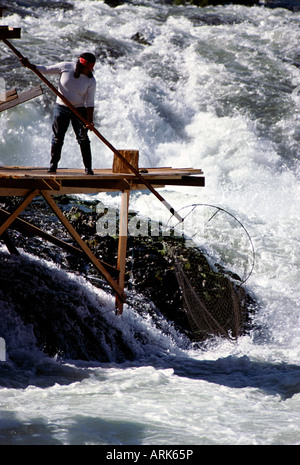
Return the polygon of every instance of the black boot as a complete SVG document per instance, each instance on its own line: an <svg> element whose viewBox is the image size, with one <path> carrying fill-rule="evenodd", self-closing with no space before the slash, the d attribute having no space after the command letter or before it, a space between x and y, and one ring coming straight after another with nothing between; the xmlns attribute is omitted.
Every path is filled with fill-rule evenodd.
<svg viewBox="0 0 300 465"><path fill-rule="evenodd" d="M51 155L50 166L48 170L49 173L56 173L58 163L60 159L61 155L61 150L62 148L58 146L52 145L51 150Z"/></svg>
<svg viewBox="0 0 300 465"><path fill-rule="evenodd" d="M50 166L48 170L48 173L56 173L57 167L58 166L52 163L50 163Z"/></svg>
<svg viewBox="0 0 300 465"><path fill-rule="evenodd" d="M90 146L90 142L86 140L80 143L80 147L84 165L85 167L85 173L89 175L93 175L94 173L92 169L92 159Z"/></svg>

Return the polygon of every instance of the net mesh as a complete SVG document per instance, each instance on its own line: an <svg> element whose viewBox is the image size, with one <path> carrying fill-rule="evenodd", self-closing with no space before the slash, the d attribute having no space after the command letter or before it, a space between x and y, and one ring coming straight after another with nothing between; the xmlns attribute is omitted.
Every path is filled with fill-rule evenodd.
<svg viewBox="0 0 300 465"><path fill-rule="evenodd" d="M187 260L178 254L174 248L170 251L174 265L176 276L182 295L183 303L195 340L205 340L210 336L222 336L235 339L245 332L252 310L252 300L242 287L251 274L254 266L254 247L250 236L241 222L232 214L219 207L207 204L194 204L181 209L185 220L185 232L192 238L190 252L187 252ZM198 248L195 244L194 239L205 247Z"/></svg>
<svg viewBox="0 0 300 465"><path fill-rule="evenodd" d="M242 287L236 286L227 278L221 275L214 273L207 274L201 278L191 270L184 270L184 267L179 259L175 256L174 263L176 275L182 294L184 306L195 340L202 340L206 339L210 336L221 336L232 339L235 339L243 333L246 313L246 303L245 292Z"/></svg>

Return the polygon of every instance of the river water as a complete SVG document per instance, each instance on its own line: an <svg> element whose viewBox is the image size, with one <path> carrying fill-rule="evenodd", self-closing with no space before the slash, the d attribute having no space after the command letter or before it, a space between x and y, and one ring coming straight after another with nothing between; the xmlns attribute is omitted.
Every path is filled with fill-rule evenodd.
<svg viewBox="0 0 300 465"><path fill-rule="evenodd" d="M234 5L203 8L169 6L156 1L136 2L112 8L100 1L52 1L13 2L1 23L22 28L22 38L13 44L34 63L47 65L58 61L73 60L84 51L94 52L98 58L94 73L98 81L95 125L115 147L139 149L141 167L169 166L203 168L206 180L206 188L167 188L159 191L172 206L182 212L196 204L199 219L205 216L205 205L218 206L230 214L216 215L217 237L209 236L210 246L234 267L244 270L247 288L259 305L250 334L233 341L215 338L200 349L191 346L172 328L163 332L156 328L150 317L141 317L126 305L122 317L115 321L113 299L78 276L62 274L61 279L67 287L70 278L93 299L101 298L112 325L120 327L136 353L135 361L100 363L46 357L37 350L24 349L19 355L24 361L20 372L11 361L8 349L6 362L1 362L0 444L191 445L296 445L300 443L300 333L299 329L300 191L299 131L300 79L300 13L278 8L272 9ZM2 112L0 117L1 165L48 166L54 96L44 87L44 95L18 107ZM21 91L39 83L35 75L19 65L18 61L3 44L0 51L2 85ZM131 195L131 206L142 215L168 220L169 213L153 195L143 191ZM83 164L71 129L66 138L60 166L79 167ZM95 169L112 166L112 153L92 134L93 163ZM16 321L11 321L5 331L18 346L30 344L33 336ZM255 251L255 262L252 270L253 249L239 254L239 239L246 230ZM237 247L233 250L230 234L224 239L222 235L233 217L237 220ZM108 205L116 205L119 197L111 194L92 196ZM133 335L136 331L147 334L147 345L142 345ZM1 311L10 311L12 303L1 301ZM44 263L46 268L59 272L52 263ZM132 39L138 33L143 42Z"/></svg>

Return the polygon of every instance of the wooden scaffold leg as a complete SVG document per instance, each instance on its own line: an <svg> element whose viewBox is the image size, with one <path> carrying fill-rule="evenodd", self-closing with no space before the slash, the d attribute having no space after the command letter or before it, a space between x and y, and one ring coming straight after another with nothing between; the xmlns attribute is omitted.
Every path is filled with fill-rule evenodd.
<svg viewBox="0 0 300 465"><path fill-rule="evenodd" d="M119 232L118 253L117 268L119 271L119 276L118 283L123 292L124 291L125 283L126 260L127 248L128 222L129 199L130 195L130 184L129 188L123 191L122 192L121 205L119 223ZM123 159L130 163L134 170L138 171L139 155L139 150L119 150L119 153L122 155ZM130 173L131 171L125 163L116 155L114 157L112 171L114 173ZM121 315L123 311L123 303L117 295L115 305L117 314Z"/></svg>
<svg viewBox="0 0 300 465"><path fill-rule="evenodd" d="M127 245L128 223L128 216L129 202L130 190L125 190L122 194L121 206L119 222L119 234L118 253L118 257L117 268L119 271L119 276L118 283L120 288L124 291L125 279L126 263ZM118 315L121 315L123 311L123 302L116 295L116 310Z"/></svg>

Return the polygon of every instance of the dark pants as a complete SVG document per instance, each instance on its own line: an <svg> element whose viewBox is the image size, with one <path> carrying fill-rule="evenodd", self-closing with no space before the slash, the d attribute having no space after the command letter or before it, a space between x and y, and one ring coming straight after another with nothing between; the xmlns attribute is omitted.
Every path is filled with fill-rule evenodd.
<svg viewBox="0 0 300 465"><path fill-rule="evenodd" d="M90 142L88 135L88 131L83 123L67 106L55 104L53 118L52 129L53 133L51 145L51 159L50 166L56 168L61 156L62 147L64 142L65 135L71 121L71 123L81 150L83 161L85 168L91 169L92 159L91 155ZM76 109L85 119L86 117L87 111L85 107L81 107Z"/></svg>

